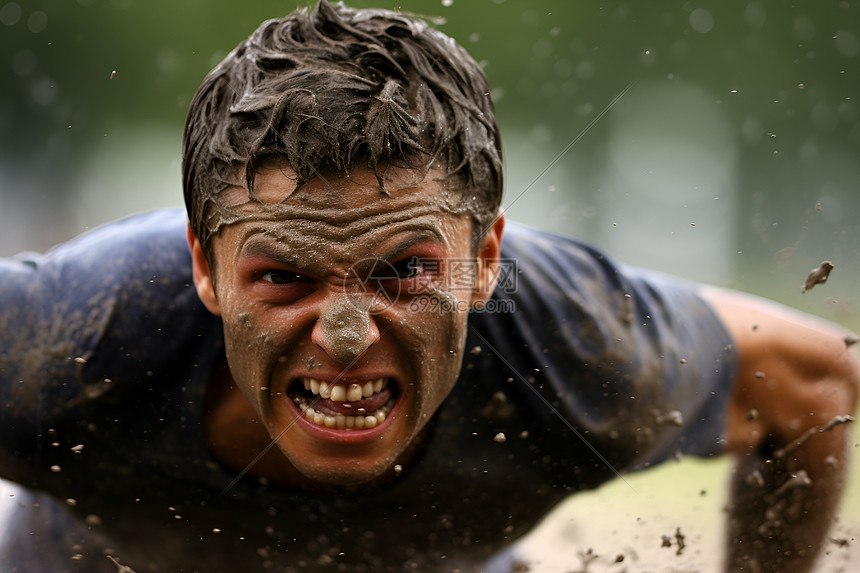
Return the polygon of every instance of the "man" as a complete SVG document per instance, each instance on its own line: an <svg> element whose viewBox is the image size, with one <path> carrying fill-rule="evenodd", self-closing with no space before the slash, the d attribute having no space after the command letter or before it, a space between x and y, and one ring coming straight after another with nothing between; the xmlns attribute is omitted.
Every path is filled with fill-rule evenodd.
<svg viewBox="0 0 860 573"><path fill-rule="evenodd" d="M2 549L3 566L18 571L115 571L117 562L139 571L450 571L511 570L503 551L570 493L679 455L737 454L725 570L809 571L827 533L844 479L847 422L856 402L857 365L838 329L760 300L618 266L590 245L505 223L499 209L501 189L500 142L485 77L464 50L420 21L387 11L356 11L322 2L315 9L265 23L206 77L190 108L183 147L187 215L170 211L134 217L86 235L45 255L3 262L0 296L0 473L32 490L38 505L21 512Z"/></svg>

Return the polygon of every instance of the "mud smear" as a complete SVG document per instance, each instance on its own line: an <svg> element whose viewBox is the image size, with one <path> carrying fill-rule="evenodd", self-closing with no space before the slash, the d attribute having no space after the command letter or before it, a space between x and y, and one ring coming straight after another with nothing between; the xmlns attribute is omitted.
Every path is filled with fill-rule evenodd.
<svg viewBox="0 0 860 573"><path fill-rule="evenodd" d="M335 359L342 363L347 364L359 357L369 344L370 322L370 316L367 310L360 307L358 301L353 301L347 298L339 298L327 307L322 315L320 325L327 343L327 347Z"/></svg>
<svg viewBox="0 0 860 573"><path fill-rule="evenodd" d="M855 421L854 417L849 415L836 416L822 428L815 427L811 428L798 438L786 446L774 452L773 459L780 459L784 458L789 454L799 448L816 434L827 432L840 425Z"/></svg>
<svg viewBox="0 0 860 573"><path fill-rule="evenodd" d="M206 235L212 237L219 235L225 227L245 222L277 223L287 219L302 219L314 228L297 230L308 232L328 229L328 233L340 231L340 240L345 242L391 222L415 219L427 212L428 204L436 212L458 216L470 216L475 220L474 207L463 194L450 189L440 164L430 164L423 171L393 167L387 170L384 186L378 182L371 171L358 170L347 175L315 180L303 186L296 187L296 174L288 167L264 168L258 173L255 191L250 191L239 179L229 186L221 199L213 202L212 207L218 214L210 220ZM367 210L361 218L356 217L355 207L344 198L349 188L362 187L376 192L382 212ZM425 190L432 192L431 202L414 200ZM396 202L398 213L391 215L391 204ZM364 224L354 229L356 220Z"/></svg>

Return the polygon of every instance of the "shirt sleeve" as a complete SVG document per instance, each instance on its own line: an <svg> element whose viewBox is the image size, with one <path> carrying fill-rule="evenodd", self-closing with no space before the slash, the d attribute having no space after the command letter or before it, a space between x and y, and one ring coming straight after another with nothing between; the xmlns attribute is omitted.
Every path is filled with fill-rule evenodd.
<svg viewBox="0 0 860 573"><path fill-rule="evenodd" d="M87 233L44 254L26 254L0 261L0 476L25 484L42 486L51 480L50 444L63 443L65 450L89 428L102 435L110 419L130 415L129 405L151 403L158 382L171 376L181 382L185 370L196 360L201 337L214 322L198 300L191 281L189 252L184 237L185 218L182 211L158 211L132 217Z"/></svg>
<svg viewBox="0 0 860 573"><path fill-rule="evenodd" d="M491 372L515 407L535 449L543 452L561 480L572 471L605 474L640 468L679 455L709 456L721 452L726 406L734 378L737 358L726 329L708 305L698 296L695 284L617 264L594 247L574 239L511 224L503 241L501 281L485 310L472 313L470 344L481 345L480 365L466 366L474 372Z"/></svg>

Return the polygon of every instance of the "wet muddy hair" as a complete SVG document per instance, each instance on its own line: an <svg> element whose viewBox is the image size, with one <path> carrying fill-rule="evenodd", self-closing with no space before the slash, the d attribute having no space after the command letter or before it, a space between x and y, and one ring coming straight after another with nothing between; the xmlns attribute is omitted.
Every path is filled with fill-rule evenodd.
<svg viewBox="0 0 860 573"><path fill-rule="evenodd" d="M190 106L183 142L183 185L190 226L208 253L212 239L224 225L239 219L221 197L224 190L243 181L251 201L256 201L253 188L255 173L264 162L274 159L285 161L297 174L299 186L324 173L348 174L361 166L373 170L381 184L385 165L425 169L435 162L447 169L447 187L461 195L464 209L472 215L478 236L493 220L501 200L502 172L500 138L485 74L471 56L450 38L416 18L388 10L356 10L322 1L311 11L302 8L279 20L266 21L205 77Z"/></svg>

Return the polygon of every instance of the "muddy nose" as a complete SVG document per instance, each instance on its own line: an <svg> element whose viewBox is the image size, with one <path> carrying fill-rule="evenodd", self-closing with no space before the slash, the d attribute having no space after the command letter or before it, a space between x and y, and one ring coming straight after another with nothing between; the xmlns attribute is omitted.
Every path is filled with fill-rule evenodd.
<svg viewBox="0 0 860 573"><path fill-rule="evenodd" d="M367 309L362 305L360 300L356 300L352 297L338 297L324 308L313 332L313 341L322 348L333 358L339 362L347 364L354 361L379 338L379 333Z"/></svg>

